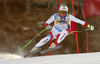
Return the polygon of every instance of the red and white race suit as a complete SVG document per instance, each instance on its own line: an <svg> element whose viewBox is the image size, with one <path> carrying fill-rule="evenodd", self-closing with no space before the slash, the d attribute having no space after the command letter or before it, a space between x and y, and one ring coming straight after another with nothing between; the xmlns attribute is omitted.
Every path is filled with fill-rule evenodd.
<svg viewBox="0 0 100 64"><path fill-rule="evenodd" d="M46 37L45 37L38 42L35 46L38 48L45 44L47 42L51 39L54 40L52 39L56 39L54 42L57 46L61 41L65 39L65 38L68 34L68 33L72 31L71 28L71 21L75 21L73 22L78 23L85 26L89 25L85 22L77 18L70 14L68 14L64 17L62 17L58 14L57 13L53 15L46 21L45 26L49 25L50 23L54 22L54 26L53 27Z"/></svg>

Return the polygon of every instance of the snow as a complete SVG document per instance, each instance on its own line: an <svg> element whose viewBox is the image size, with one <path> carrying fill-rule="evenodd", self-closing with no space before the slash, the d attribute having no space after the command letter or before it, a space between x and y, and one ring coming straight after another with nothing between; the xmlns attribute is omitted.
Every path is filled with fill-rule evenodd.
<svg viewBox="0 0 100 64"><path fill-rule="evenodd" d="M0 60L0 64L100 64L100 52L95 52L97 53L86 53L80 54L82 53L78 54L69 54L57 55L43 56L34 57L26 58L14 59L10 59L6 60L8 59L2 60Z"/></svg>
<svg viewBox="0 0 100 64"><path fill-rule="evenodd" d="M0 53L0 60L3 59L8 59L14 55L15 54L5 53ZM17 55L12 59L22 58L24 57Z"/></svg>

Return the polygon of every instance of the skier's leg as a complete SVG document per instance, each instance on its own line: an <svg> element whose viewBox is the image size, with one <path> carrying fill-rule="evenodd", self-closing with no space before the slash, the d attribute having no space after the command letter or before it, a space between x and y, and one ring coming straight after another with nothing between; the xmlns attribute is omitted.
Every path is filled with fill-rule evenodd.
<svg viewBox="0 0 100 64"><path fill-rule="evenodd" d="M40 40L40 41L34 46L38 48L42 46L46 43L51 39L53 38L53 36L51 32L49 32L47 36Z"/></svg>
<svg viewBox="0 0 100 64"><path fill-rule="evenodd" d="M36 47L32 47L34 48L30 51L33 51L42 46L50 40L53 39L51 40L55 39L55 37L61 32L58 32L53 26L53 30L52 28L51 32L49 32L49 34L38 42L35 46Z"/></svg>
<svg viewBox="0 0 100 64"><path fill-rule="evenodd" d="M53 36L51 32L49 32L49 34L38 42L32 49L30 52L31 52L37 49L46 43L51 39L53 38Z"/></svg>
<svg viewBox="0 0 100 64"><path fill-rule="evenodd" d="M31 52L37 49L42 46L46 43L51 39L53 38L53 36L51 32L49 32L49 34L38 42L32 49L30 52Z"/></svg>
<svg viewBox="0 0 100 64"><path fill-rule="evenodd" d="M57 45L62 41L64 40L68 33L66 30L64 30L59 34L57 35L57 39L53 42Z"/></svg>
<svg viewBox="0 0 100 64"><path fill-rule="evenodd" d="M50 40L50 38L51 37L47 36L45 37L38 42L35 46L35 47L39 48L40 47Z"/></svg>

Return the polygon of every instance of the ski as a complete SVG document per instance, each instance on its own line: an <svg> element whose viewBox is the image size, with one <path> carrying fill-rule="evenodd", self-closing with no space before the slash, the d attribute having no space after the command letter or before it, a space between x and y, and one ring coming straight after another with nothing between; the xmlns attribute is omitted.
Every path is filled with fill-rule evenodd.
<svg viewBox="0 0 100 64"><path fill-rule="evenodd" d="M59 49L63 46L61 45L59 45L53 48L47 49L40 52L42 54L46 53L50 51L57 50L55 49Z"/></svg>
<svg viewBox="0 0 100 64"><path fill-rule="evenodd" d="M41 48L38 48L38 49L32 52L31 52L24 56L24 58L31 56L36 53L40 52Z"/></svg>

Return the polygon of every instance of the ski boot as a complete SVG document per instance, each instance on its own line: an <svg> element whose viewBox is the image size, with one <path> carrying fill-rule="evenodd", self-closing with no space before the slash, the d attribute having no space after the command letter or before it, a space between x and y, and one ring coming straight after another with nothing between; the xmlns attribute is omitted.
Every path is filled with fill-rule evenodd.
<svg viewBox="0 0 100 64"><path fill-rule="evenodd" d="M49 48L49 49L52 48L56 47L56 44L54 43L52 43L50 47Z"/></svg>
<svg viewBox="0 0 100 64"><path fill-rule="evenodd" d="M31 51L29 52L32 52L38 49L37 47L33 47Z"/></svg>

